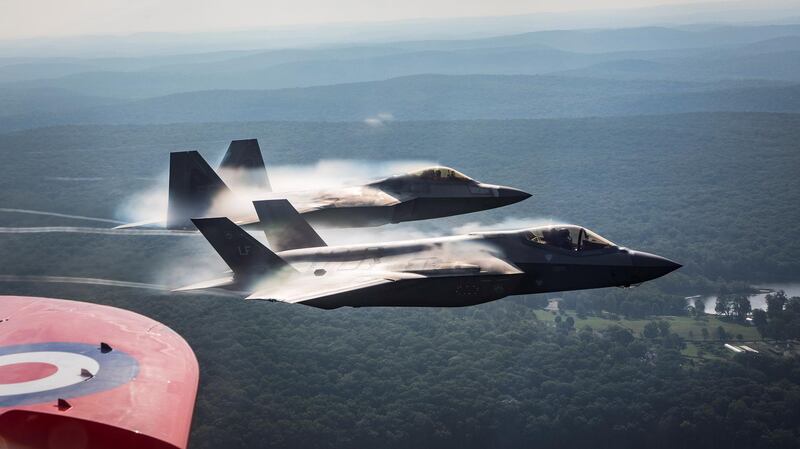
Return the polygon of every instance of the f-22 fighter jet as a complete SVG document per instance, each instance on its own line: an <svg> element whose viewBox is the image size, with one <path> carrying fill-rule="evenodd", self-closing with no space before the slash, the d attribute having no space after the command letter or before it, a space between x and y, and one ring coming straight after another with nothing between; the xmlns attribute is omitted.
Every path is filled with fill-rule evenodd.
<svg viewBox="0 0 800 449"><path fill-rule="evenodd" d="M280 193L280 198L288 198L304 218L316 227L365 227L458 215L510 205L528 198L530 194L513 188L479 182L451 168L436 166L359 185L333 189ZM117 228L154 227L165 227L169 229L193 229L191 218L229 216L236 224L256 228L260 227L259 219L251 205L251 199L237 195L237 187L247 190L250 195L257 191L258 199L269 199L276 196L272 192L257 139L232 141L219 168L224 177L237 180L236 186L229 187L197 151L172 152L170 158L168 210L166 221L160 220L122 225Z"/></svg>

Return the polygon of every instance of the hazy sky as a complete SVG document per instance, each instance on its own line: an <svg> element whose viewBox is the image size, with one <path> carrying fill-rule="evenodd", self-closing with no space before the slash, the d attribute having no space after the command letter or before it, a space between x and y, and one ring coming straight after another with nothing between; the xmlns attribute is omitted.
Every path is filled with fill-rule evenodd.
<svg viewBox="0 0 800 449"><path fill-rule="evenodd" d="M258 0L0 0L0 40L32 37L98 34L125 34L149 31L207 31L317 23L390 21L404 19L504 15L544 12L559 12L597 9L638 8L671 4L691 3L691 0L422 0L300 0L280 1Z"/></svg>

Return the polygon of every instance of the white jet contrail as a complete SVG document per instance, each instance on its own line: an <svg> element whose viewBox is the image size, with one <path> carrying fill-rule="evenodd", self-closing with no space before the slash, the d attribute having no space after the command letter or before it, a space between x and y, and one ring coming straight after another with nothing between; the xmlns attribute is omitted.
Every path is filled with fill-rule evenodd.
<svg viewBox="0 0 800 449"><path fill-rule="evenodd" d="M111 280L107 279L60 276L29 275L0 275L0 282L22 282L45 283L55 283L72 284L93 285L145 289L167 292L171 292L173 288L163 285L135 282ZM232 292L227 292L220 290L207 290L202 293L203 295L224 296L228 297L237 295Z"/></svg>
<svg viewBox="0 0 800 449"><path fill-rule="evenodd" d="M76 284L99 285L134 288L139 288L166 291L171 290L167 287L162 285L134 282L92 278L54 276L30 275L0 275L0 282L31 282L54 283L67 283Z"/></svg>
<svg viewBox="0 0 800 449"><path fill-rule="evenodd" d="M80 227L57 226L53 227L0 227L0 234L22 234L45 233L70 233L111 235L124 236L193 236L200 235L199 231L179 230L153 229L120 229Z"/></svg>
<svg viewBox="0 0 800 449"><path fill-rule="evenodd" d="M31 210L24 209L8 208L0 208L0 212L24 213L26 214L45 215L66 218L85 220L103 222L111 223L116 224L125 224L124 222L115 220L102 218L82 216L78 215L73 215L51 212Z"/></svg>
<svg viewBox="0 0 800 449"><path fill-rule="evenodd" d="M46 177L45 179L49 180L58 181L77 182L100 181L106 179L101 177Z"/></svg>

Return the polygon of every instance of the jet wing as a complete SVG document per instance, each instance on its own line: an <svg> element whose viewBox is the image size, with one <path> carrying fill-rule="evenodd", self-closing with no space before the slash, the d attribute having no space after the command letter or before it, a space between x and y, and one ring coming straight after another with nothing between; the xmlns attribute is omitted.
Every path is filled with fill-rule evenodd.
<svg viewBox="0 0 800 449"><path fill-rule="evenodd" d="M324 191L303 193L299 192L288 196L288 198L300 213L305 213L316 210L329 208L352 207L371 207L392 206L400 203L399 199L379 189L366 186L356 186L352 187L346 187Z"/></svg>
<svg viewBox="0 0 800 449"><path fill-rule="evenodd" d="M246 298L306 305L328 309L361 303L365 305L375 305L367 298L380 298L381 294L402 286L409 287L421 280L440 278L468 279L492 275L517 275L522 273L519 269L499 258L487 255L477 264L462 262L439 263L433 266L417 266L407 263L402 271L352 271L348 270L331 273L317 270L318 275L298 274L268 281L258 287L255 292Z"/></svg>
<svg viewBox="0 0 800 449"><path fill-rule="evenodd" d="M115 226L113 229L127 229L150 228L166 228L166 219L155 219L153 220L149 220Z"/></svg>
<svg viewBox="0 0 800 449"><path fill-rule="evenodd" d="M186 447L196 395L199 369L195 355L183 338L161 323L126 310L82 302L32 297L0 296L0 447L40 449L56 447L80 447L86 449L173 449Z"/></svg>
<svg viewBox="0 0 800 449"><path fill-rule="evenodd" d="M174 289L171 291L180 292L185 291L200 290L216 288L222 288L234 285L235 281L233 275L229 275L221 278L204 281L197 283Z"/></svg>
<svg viewBox="0 0 800 449"><path fill-rule="evenodd" d="M424 278L425 276L412 273L390 272L366 272L360 273L350 272L346 274L298 275L266 283L262 285L252 294L246 298L291 303L304 303L313 302L315 306L322 301L335 302L336 298L347 294L373 292L380 289L380 287L389 285L402 280Z"/></svg>

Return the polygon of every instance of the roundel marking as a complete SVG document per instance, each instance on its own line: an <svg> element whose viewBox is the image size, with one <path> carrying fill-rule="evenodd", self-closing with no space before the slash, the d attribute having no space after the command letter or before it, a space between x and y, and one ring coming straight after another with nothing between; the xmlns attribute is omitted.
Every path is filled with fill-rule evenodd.
<svg viewBox="0 0 800 449"><path fill-rule="evenodd" d="M0 377L0 407L5 407L55 401L60 398L68 399L105 391L126 384L135 378L138 373L138 362L132 356L116 349L107 353L102 353L97 345L78 343L51 342L0 347L0 374L12 371L13 375ZM42 365L52 368L43 370Z"/></svg>
<svg viewBox="0 0 800 449"><path fill-rule="evenodd" d="M14 383L0 384L0 397L7 396L33 393L65 387L85 381L87 379L81 376L81 370L86 368L94 377L98 372L100 367L98 362L92 358L81 354L59 351L37 351L33 352L17 353L0 356L0 367L17 364L40 363L47 363L56 366L55 373L38 379Z"/></svg>
<svg viewBox="0 0 800 449"><path fill-rule="evenodd" d="M0 385L22 382L38 379L49 376L57 371L57 367L49 363L40 363L35 362L31 363L22 363L11 365L0 366Z"/></svg>

